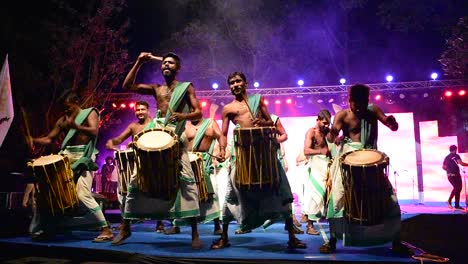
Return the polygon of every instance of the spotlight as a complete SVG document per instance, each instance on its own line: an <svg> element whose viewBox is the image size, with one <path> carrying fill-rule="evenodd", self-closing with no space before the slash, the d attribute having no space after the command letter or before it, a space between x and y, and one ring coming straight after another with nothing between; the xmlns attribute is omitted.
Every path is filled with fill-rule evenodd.
<svg viewBox="0 0 468 264"><path fill-rule="evenodd" d="M133 102L132 101L129 105L130 108L134 108L135 107L135 103Z"/></svg>
<svg viewBox="0 0 468 264"><path fill-rule="evenodd" d="M112 107L114 108L118 108L117 107L116 103L112 103Z"/></svg>
<svg viewBox="0 0 468 264"><path fill-rule="evenodd" d="M341 85L344 85L346 83L346 79L345 78L341 78L339 81Z"/></svg>
<svg viewBox="0 0 468 264"><path fill-rule="evenodd" d="M319 99L318 98L317 103L323 103L324 102L323 99Z"/></svg>
<svg viewBox="0 0 468 264"><path fill-rule="evenodd" d="M467 93L466 92L465 90L461 90L457 93L461 96L463 96Z"/></svg>
<svg viewBox="0 0 468 264"><path fill-rule="evenodd" d="M216 82L212 84L212 88L214 89L218 89L219 87L218 82L217 84Z"/></svg>
<svg viewBox="0 0 468 264"><path fill-rule="evenodd" d="M434 72L431 74L431 79L436 80L438 77L438 73Z"/></svg>
<svg viewBox="0 0 468 264"><path fill-rule="evenodd" d="M207 102L206 101L202 101L201 104L202 109L203 108L207 106Z"/></svg>
<svg viewBox="0 0 468 264"><path fill-rule="evenodd" d="M266 99L264 99L264 104L267 105L269 104L269 101Z"/></svg>
<svg viewBox="0 0 468 264"><path fill-rule="evenodd" d="M120 106L120 108L126 108L127 107L125 103L121 103Z"/></svg>
<svg viewBox="0 0 468 264"><path fill-rule="evenodd" d="M387 83L388 82L392 82L394 78L392 75L387 75L386 78Z"/></svg>
<svg viewBox="0 0 468 264"><path fill-rule="evenodd" d="M280 103L281 105L281 102L278 98L276 101L275 99L275 104L279 105Z"/></svg>
<svg viewBox="0 0 468 264"><path fill-rule="evenodd" d="M400 92L399 97L400 99L404 99L406 97L405 94L401 93Z"/></svg>
<svg viewBox="0 0 468 264"><path fill-rule="evenodd" d="M423 95L423 98L425 98L429 97L429 95L426 91Z"/></svg>
<svg viewBox="0 0 468 264"><path fill-rule="evenodd" d="M254 85L255 88L258 88L260 85L258 81L255 81L253 85Z"/></svg>
<svg viewBox="0 0 468 264"><path fill-rule="evenodd" d="M331 98L328 100L328 103L332 103L334 100L335 99Z"/></svg>
<svg viewBox="0 0 468 264"><path fill-rule="evenodd" d="M382 99L382 96L379 94L375 96L375 100L379 101L380 100Z"/></svg>
<svg viewBox="0 0 468 264"><path fill-rule="evenodd" d="M447 97L451 97L453 94L453 92L451 91L447 91L443 94Z"/></svg>
<svg viewBox="0 0 468 264"><path fill-rule="evenodd" d="M290 98L289 97L286 101L286 104L291 104L292 103L292 99Z"/></svg>
<svg viewBox="0 0 468 264"><path fill-rule="evenodd" d="M304 85L304 81L301 79L297 81L297 83L299 86L303 86Z"/></svg>

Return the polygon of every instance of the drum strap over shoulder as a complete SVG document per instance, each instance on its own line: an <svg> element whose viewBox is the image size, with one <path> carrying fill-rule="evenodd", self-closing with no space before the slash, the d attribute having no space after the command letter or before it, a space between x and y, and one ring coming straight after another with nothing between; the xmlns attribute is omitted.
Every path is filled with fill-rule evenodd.
<svg viewBox="0 0 468 264"><path fill-rule="evenodd" d="M248 98L248 102L251 110L252 110L254 116L257 116L258 114L259 107L260 103L261 95L259 94L253 94L255 95L250 95Z"/></svg>
<svg viewBox="0 0 468 264"><path fill-rule="evenodd" d="M182 102L185 95L191 83L189 82L179 82L174 89L169 104L169 109L176 111L179 107ZM180 137L185 127L185 120L181 120L183 121L178 121L176 124L175 133ZM169 118L172 114L172 111L167 111L164 123L165 126L169 124ZM190 110L186 104L182 112L186 113Z"/></svg>
<svg viewBox="0 0 468 264"><path fill-rule="evenodd" d="M91 157L95 151L95 147L97 139L97 135L96 137L92 138L85 147L83 156L79 160L75 162L71 165L72 170L78 175L81 174L77 171L82 170L87 170L94 171L98 170L98 166L91 158ZM92 108L82 109L75 119L75 122L80 125L84 122L92 111L96 111L99 119L99 112L97 108L91 107ZM67 147L70 141L77 132L77 129L70 129L65 138L62 144L62 152Z"/></svg>

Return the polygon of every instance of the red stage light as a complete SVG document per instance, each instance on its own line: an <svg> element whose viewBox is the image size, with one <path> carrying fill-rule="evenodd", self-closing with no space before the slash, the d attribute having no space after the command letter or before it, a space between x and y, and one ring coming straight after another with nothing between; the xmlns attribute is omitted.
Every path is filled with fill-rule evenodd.
<svg viewBox="0 0 468 264"><path fill-rule="evenodd" d="M129 105L130 108L134 108L135 107L135 103L133 102L132 101Z"/></svg>
<svg viewBox="0 0 468 264"><path fill-rule="evenodd" d="M202 101L201 104L201 105L203 108L207 106L207 102L206 101Z"/></svg>
<svg viewBox="0 0 468 264"><path fill-rule="evenodd" d="M381 101L382 96L379 94L375 96L375 100L379 101L380 99Z"/></svg>
<svg viewBox="0 0 468 264"><path fill-rule="evenodd" d="M291 104L292 103L292 99L288 98L286 101L287 104Z"/></svg>
<svg viewBox="0 0 468 264"><path fill-rule="evenodd" d="M461 90L457 93L461 96L463 96L467 93L466 92L465 90Z"/></svg>
<svg viewBox="0 0 468 264"><path fill-rule="evenodd" d="M443 94L447 97L451 97L453 94L453 92L451 91L447 91Z"/></svg>
<svg viewBox="0 0 468 264"><path fill-rule="evenodd" d="M112 107L115 108L117 108L117 105L114 103L112 103Z"/></svg>
<svg viewBox="0 0 468 264"><path fill-rule="evenodd" d="M269 104L269 101L265 99L264 100L264 104L267 105Z"/></svg>
<svg viewBox="0 0 468 264"><path fill-rule="evenodd" d="M280 103L281 105L281 101L279 100L275 100L275 104L279 105Z"/></svg>
<svg viewBox="0 0 468 264"><path fill-rule="evenodd" d="M121 103L120 106L120 108L126 108L127 107L125 103Z"/></svg>

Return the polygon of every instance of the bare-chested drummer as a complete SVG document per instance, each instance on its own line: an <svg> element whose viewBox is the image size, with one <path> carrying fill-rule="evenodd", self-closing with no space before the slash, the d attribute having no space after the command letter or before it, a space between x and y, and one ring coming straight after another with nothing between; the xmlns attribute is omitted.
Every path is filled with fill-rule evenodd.
<svg viewBox="0 0 468 264"><path fill-rule="evenodd" d="M225 204L223 207L223 232L221 238L212 244L212 249L219 249L224 248L230 245L228 237L228 226L230 221L235 220L239 223L240 230L252 230L263 225L266 220L270 220L285 219L287 226L289 237L288 246L291 248L306 248L305 244L295 237L292 221L292 216L290 204L293 199L289 183L278 159L276 161L280 174L282 186L279 187L277 192L267 191L258 191L246 190L238 188L234 182L236 174L235 167L235 157L236 153L233 153L230 166L231 171L228 186ZM235 98L232 102L224 106L222 113L222 135L220 139L220 156L224 158L227 142L227 138L230 122L233 122L237 127L246 128L269 126L274 125L266 106L259 94L253 95L248 98L246 91L247 83L245 75L240 72L233 72L228 76L227 81L231 91Z"/></svg>
<svg viewBox="0 0 468 264"><path fill-rule="evenodd" d="M152 198L139 191L136 182L136 176L131 178L130 185L130 191L128 192L124 216L127 219L139 219L143 218L161 220L165 219L190 218L192 230L192 248L196 249L200 249L202 245L198 233L196 217L200 215L199 206L198 191L186 148L187 140L184 132L186 120L193 120L200 119L202 115L200 104L196 97L194 88L190 82L181 82L175 79L181 67L180 59L175 53L168 53L161 58L153 56L151 53L143 52L138 57L134 65L126 77L123 84L124 89L130 90L142 94L150 95L155 98L157 105L157 111L155 121L155 127L164 127L173 129L179 138L181 145L181 157L180 162L182 166L181 176L179 178L179 189L176 200L168 202L164 200ZM146 62L162 59L161 68L161 72L165 80L165 84L136 84L135 80L140 67Z"/></svg>

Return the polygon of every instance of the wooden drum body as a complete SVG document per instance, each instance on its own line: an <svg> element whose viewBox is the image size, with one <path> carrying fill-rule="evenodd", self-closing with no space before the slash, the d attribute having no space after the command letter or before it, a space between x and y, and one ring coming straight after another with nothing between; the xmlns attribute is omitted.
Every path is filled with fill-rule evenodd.
<svg viewBox="0 0 468 264"><path fill-rule="evenodd" d="M117 164L118 171L119 175L118 182L118 190L121 195L126 195L128 190L128 186L130 181L131 176L135 170L135 154L133 149L129 149L121 151L114 151L114 158Z"/></svg>
<svg viewBox="0 0 468 264"><path fill-rule="evenodd" d="M138 188L151 197L166 200L173 200L176 196L178 188L178 180L180 172L180 151L178 138L172 130L161 128L156 128L143 131L134 136L134 145L136 157L136 165L138 174L137 179Z"/></svg>
<svg viewBox="0 0 468 264"><path fill-rule="evenodd" d="M190 159L191 167L194 173L195 179L198 189L200 202L205 202L209 199L208 189L204 175L204 162L202 154L198 152L189 152L188 154Z"/></svg>
<svg viewBox="0 0 468 264"><path fill-rule="evenodd" d="M73 180L73 174L68 157L60 155L50 155L46 156L43 156L33 161L32 166L33 171L37 179L38 185L38 196L42 204L47 207L47 208L52 215L57 215L64 214L66 209L78 206L78 198L75 184Z"/></svg>
<svg viewBox="0 0 468 264"><path fill-rule="evenodd" d="M277 160L277 153L279 146L276 140L277 134L275 127L254 127L252 128L238 128L234 129L234 144L236 156L236 161L235 165L236 171L235 184L242 189L249 189L253 187L260 189L269 189L278 188L280 181L279 167Z"/></svg>
<svg viewBox="0 0 468 264"><path fill-rule="evenodd" d="M345 214L348 220L357 222L362 225L373 225L382 223L383 217L385 216L388 206L388 195L389 191L388 178L389 157L384 153L376 150L368 149L356 150L345 154L340 158L341 166L341 170L343 177L344 195L344 208Z"/></svg>

